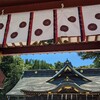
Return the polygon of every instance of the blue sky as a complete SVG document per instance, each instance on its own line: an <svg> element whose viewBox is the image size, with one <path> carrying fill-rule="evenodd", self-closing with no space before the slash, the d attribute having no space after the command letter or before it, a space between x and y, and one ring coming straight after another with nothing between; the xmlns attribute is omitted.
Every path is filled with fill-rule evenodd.
<svg viewBox="0 0 100 100"><path fill-rule="evenodd" d="M28 59L32 59L36 60L34 59L42 60L46 61L48 63L53 64L58 61L64 62L68 59L72 64L73 66L77 67L85 65L89 65L93 63L93 60L88 59L86 60L82 60L80 56L78 56L76 52L72 52L70 53L55 53L41 54L33 54L21 55L21 57L23 60Z"/></svg>

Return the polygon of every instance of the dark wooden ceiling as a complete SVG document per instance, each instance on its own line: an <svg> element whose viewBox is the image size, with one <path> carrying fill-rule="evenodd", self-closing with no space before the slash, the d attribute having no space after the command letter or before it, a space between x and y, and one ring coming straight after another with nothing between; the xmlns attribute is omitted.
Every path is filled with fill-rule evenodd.
<svg viewBox="0 0 100 100"><path fill-rule="evenodd" d="M65 8L66 7L71 7L84 6L89 5L100 4L100 0L0 0L0 15L3 9L5 14L10 13L21 12L32 11L37 10L52 9L57 8L61 8L61 4L63 3Z"/></svg>
<svg viewBox="0 0 100 100"><path fill-rule="evenodd" d="M29 4L40 3L48 2L57 1L62 1L60 0L0 0L0 7L12 6L23 5Z"/></svg>
<svg viewBox="0 0 100 100"><path fill-rule="evenodd" d="M65 2L69 4L68 5L70 4L74 5L78 4L82 5L80 4L90 4L88 3L93 4L94 3L95 4L99 4L100 2L100 0L0 0L0 7L14 6L21 5L31 4L40 3L53 2L57 1L61 1L65 3Z"/></svg>

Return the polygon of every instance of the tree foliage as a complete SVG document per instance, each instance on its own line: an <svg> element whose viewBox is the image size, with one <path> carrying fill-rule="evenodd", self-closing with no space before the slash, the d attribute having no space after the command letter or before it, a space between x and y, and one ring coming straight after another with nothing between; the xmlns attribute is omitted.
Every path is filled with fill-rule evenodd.
<svg viewBox="0 0 100 100"><path fill-rule="evenodd" d="M63 66L65 64L59 61L55 63L54 62L55 69L61 69Z"/></svg>
<svg viewBox="0 0 100 100"><path fill-rule="evenodd" d="M25 65L30 66L29 68L30 70L37 69L54 69L54 66L53 65L46 62L47 61L39 60L35 60L29 59L31 60L26 59L25 61Z"/></svg>
<svg viewBox="0 0 100 100"><path fill-rule="evenodd" d="M5 57L0 57L1 59L0 65L0 69L2 70L6 77L6 79L4 83L4 89L0 91L0 98L1 96L0 100L6 100L6 96L5 95L11 88L15 86L15 85L18 81L23 71L24 66L24 62L23 61L20 57L16 56L3 56Z"/></svg>
<svg viewBox="0 0 100 100"><path fill-rule="evenodd" d="M100 67L100 52L81 52L77 54L82 57L80 58L84 60L85 59L93 59L93 63L95 63L91 66L93 67L94 66L96 68Z"/></svg>

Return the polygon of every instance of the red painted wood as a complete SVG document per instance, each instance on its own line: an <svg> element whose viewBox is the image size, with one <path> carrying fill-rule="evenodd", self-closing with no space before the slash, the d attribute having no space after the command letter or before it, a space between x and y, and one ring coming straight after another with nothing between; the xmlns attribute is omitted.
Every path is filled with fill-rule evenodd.
<svg viewBox="0 0 100 100"><path fill-rule="evenodd" d="M10 6L19 5L28 4L41 3L55 1L60 1L58 0L0 0L0 6L4 7L5 6Z"/></svg>
<svg viewBox="0 0 100 100"><path fill-rule="evenodd" d="M40 2L36 0L34 1L36 2L32 3L34 0L28 0L30 1L26 0L22 2L18 1L20 0L12 0L11 2L8 0L2 0L2 2L0 2L0 11L1 13L4 8L5 12L4 10L5 14L10 13L23 12L30 11L41 10L48 9L61 8L61 4L63 3L65 8L66 7L76 7L90 5L100 4L100 0L43 0L43 3L42 1ZM4 1L6 2L4 3L3 1ZM16 2L14 4L14 1Z"/></svg>
<svg viewBox="0 0 100 100"><path fill-rule="evenodd" d="M9 29L10 21L11 19L11 15L8 15L8 18L6 26L6 30L5 31L3 43L3 47L6 47L6 42Z"/></svg>
<svg viewBox="0 0 100 100"><path fill-rule="evenodd" d="M27 42L28 47L30 45L31 41L32 29L33 21L33 17L34 15L32 11L30 14L30 18L29 27L28 37Z"/></svg>
<svg viewBox="0 0 100 100"><path fill-rule="evenodd" d="M81 40L83 43L86 39L85 31L84 24L83 15L82 10L82 6L80 7L78 7L79 14L80 26L81 36Z"/></svg>
<svg viewBox="0 0 100 100"><path fill-rule="evenodd" d="M54 42L57 43L58 37L58 31L57 18L57 10L53 10L54 16Z"/></svg>
<svg viewBox="0 0 100 100"><path fill-rule="evenodd" d="M2 55L11 55L25 53L41 53L56 52L64 52L62 51L66 52L71 51L69 52L76 51L78 52L83 51L96 51L94 50L100 51L100 47L99 44L100 46L100 41L96 42L90 42L86 43L88 42L76 43L61 44L57 45L55 44L51 45L39 46L32 46L20 47L16 47L2 48L1 47L0 52L2 52Z"/></svg>

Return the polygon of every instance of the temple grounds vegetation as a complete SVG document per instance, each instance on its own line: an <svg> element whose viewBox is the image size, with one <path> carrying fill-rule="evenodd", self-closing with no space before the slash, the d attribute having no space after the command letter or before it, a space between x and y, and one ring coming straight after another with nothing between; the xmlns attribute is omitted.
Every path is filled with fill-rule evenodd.
<svg viewBox="0 0 100 100"><path fill-rule="evenodd" d="M22 74L25 70L41 69L60 69L62 68L64 63L63 63L59 61L54 64L55 65L49 64L45 61L41 60L43 61L37 60L31 60L33 59L29 60L27 58L24 62L23 59L20 58L20 56L3 56L5 57L0 57L0 68L4 73L6 77L4 84L4 89L2 90L0 90L0 100L4 100L8 99L6 97L6 93L13 88L20 78ZM84 53L80 52L82 53L78 53L79 57L80 55L83 60L86 59L93 59L94 61L95 62L91 65L87 66L80 66L80 68L100 68L100 52L92 52Z"/></svg>

